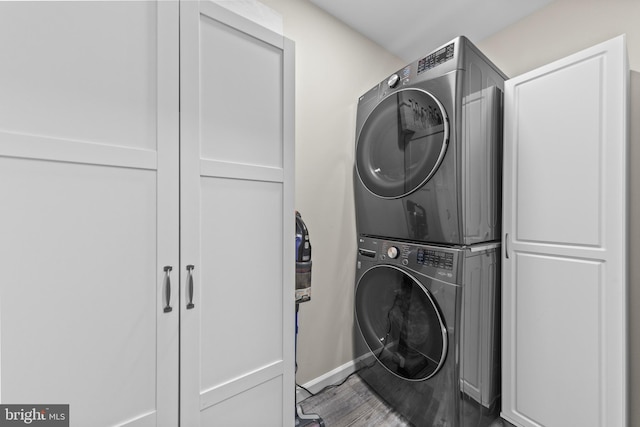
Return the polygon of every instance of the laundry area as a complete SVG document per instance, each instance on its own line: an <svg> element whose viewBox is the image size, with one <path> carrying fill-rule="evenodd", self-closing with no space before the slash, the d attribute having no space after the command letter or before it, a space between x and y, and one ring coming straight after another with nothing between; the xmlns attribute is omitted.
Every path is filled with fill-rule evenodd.
<svg viewBox="0 0 640 427"><path fill-rule="evenodd" d="M640 427L640 317L633 308L640 303L640 171L640 3L634 0L435 1L327 0L151 0L147 1L0 2L0 188L0 421L0 425L129 427Z"/></svg>

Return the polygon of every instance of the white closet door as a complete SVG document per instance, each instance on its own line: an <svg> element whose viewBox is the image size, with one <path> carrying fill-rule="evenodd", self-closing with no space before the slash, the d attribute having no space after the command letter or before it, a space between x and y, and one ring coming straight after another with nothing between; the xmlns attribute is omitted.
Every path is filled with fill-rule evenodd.
<svg viewBox="0 0 640 427"><path fill-rule="evenodd" d="M503 292L503 416L516 425L556 427L567 426L596 427L625 426L627 421L627 242L627 159L627 138L626 131L628 74L625 39L621 36L508 81L505 94L505 142Z"/></svg>
<svg viewBox="0 0 640 427"><path fill-rule="evenodd" d="M181 285L181 423L186 426L246 426L250 425L281 426L293 425L294 407L294 296L293 119L293 45L283 38L210 2L184 2L181 7Z"/></svg>
<svg viewBox="0 0 640 427"><path fill-rule="evenodd" d="M179 310L164 313L163 265L178 266L177 144L178 6L173 2L4 2L0 3L0 195L0 401L4 404L70 404L70 426L175 426L177 422L177 335Z"/></svg>

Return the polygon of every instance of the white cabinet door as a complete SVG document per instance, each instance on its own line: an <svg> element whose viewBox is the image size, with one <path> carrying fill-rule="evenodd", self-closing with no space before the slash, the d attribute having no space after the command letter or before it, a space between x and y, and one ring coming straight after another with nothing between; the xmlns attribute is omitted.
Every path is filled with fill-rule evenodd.
<svg viewBox="0 0 640 427"><path fill-rule="evenodd" d="M625 426L627 421L627 295L626 238L627 144L626 133L628 69L626 63L625 40L622 36L508 81L505 93L505 142L503 290L503 417L517 425L554 427L569 426L594 427Z"/></svg>
<svg viewBox="0 0 640 427"><path fill-rule="evenodd" d="M293 426L294 406L294 295L293 120L293 48L289 41L210 2L181 3L181 311L181 424L187 426Z"/></svg>
<svg viewBox="0 0 640 427"><path fill-rule="evenodd" d="M178 5L174 2L4 2L0 4L0 196L0 358L1 403L6 404L70 404L70 426L176 426L178 419L178 309L165 313L164 266L178 267L178 189L177 185L178 91Z"/></svg>

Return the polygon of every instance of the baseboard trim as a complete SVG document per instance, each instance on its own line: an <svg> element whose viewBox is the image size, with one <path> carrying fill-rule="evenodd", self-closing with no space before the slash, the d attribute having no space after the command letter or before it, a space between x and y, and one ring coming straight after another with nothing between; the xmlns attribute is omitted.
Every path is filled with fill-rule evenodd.
<svg viewBox="0 0 640 427"><path fill-rule="evenodd" d="M361 364L362 361L372 356L366 352L365 354L354 360L348 362L302 385L304 387L312 393L316 394L324 388L333 384L339 383L345 379L351 374L356 371ZM305 390L304 390L299 387L296 387L296 402L298 403L310 396Z"/></svg>

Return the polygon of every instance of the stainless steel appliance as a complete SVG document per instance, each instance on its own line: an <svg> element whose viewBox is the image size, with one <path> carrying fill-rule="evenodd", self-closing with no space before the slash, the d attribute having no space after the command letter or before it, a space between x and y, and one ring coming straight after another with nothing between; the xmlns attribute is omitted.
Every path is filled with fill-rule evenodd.
<svg viewBox="0 0 640 427"><path fill-rule="evenodd" d="M497 244L460 248L410 244L399 241L361 237L359 241L355 298L355 316L361 334L356 344L364 354L359 375L382 397L417 427L486 427L497 420L499 408L499 305L499 251Z"/></svg>
<svg viewBox="0 0 640 427"><path fill-rule="evenodd" d="M505 77L466 37L458 37L423 58L408 65L384 80L360 97L357 109L354 185L358 235L386 237L422 242L467 245L500 239L502 89Z"/></svg>
<svg viewBox="0 0 640 427"><path fill-rule="evenodd" d="M360 97L357 109L354 186L358 249L355 297L355 313L360 333L356 333L356 347L366 367L358 373L372 388L415 425L421 427L483 427L499 421L499 349L500 341L499 248L501 216L501 161L502 93L505 77L466 37L459 37L393 74Z"/></svg>

